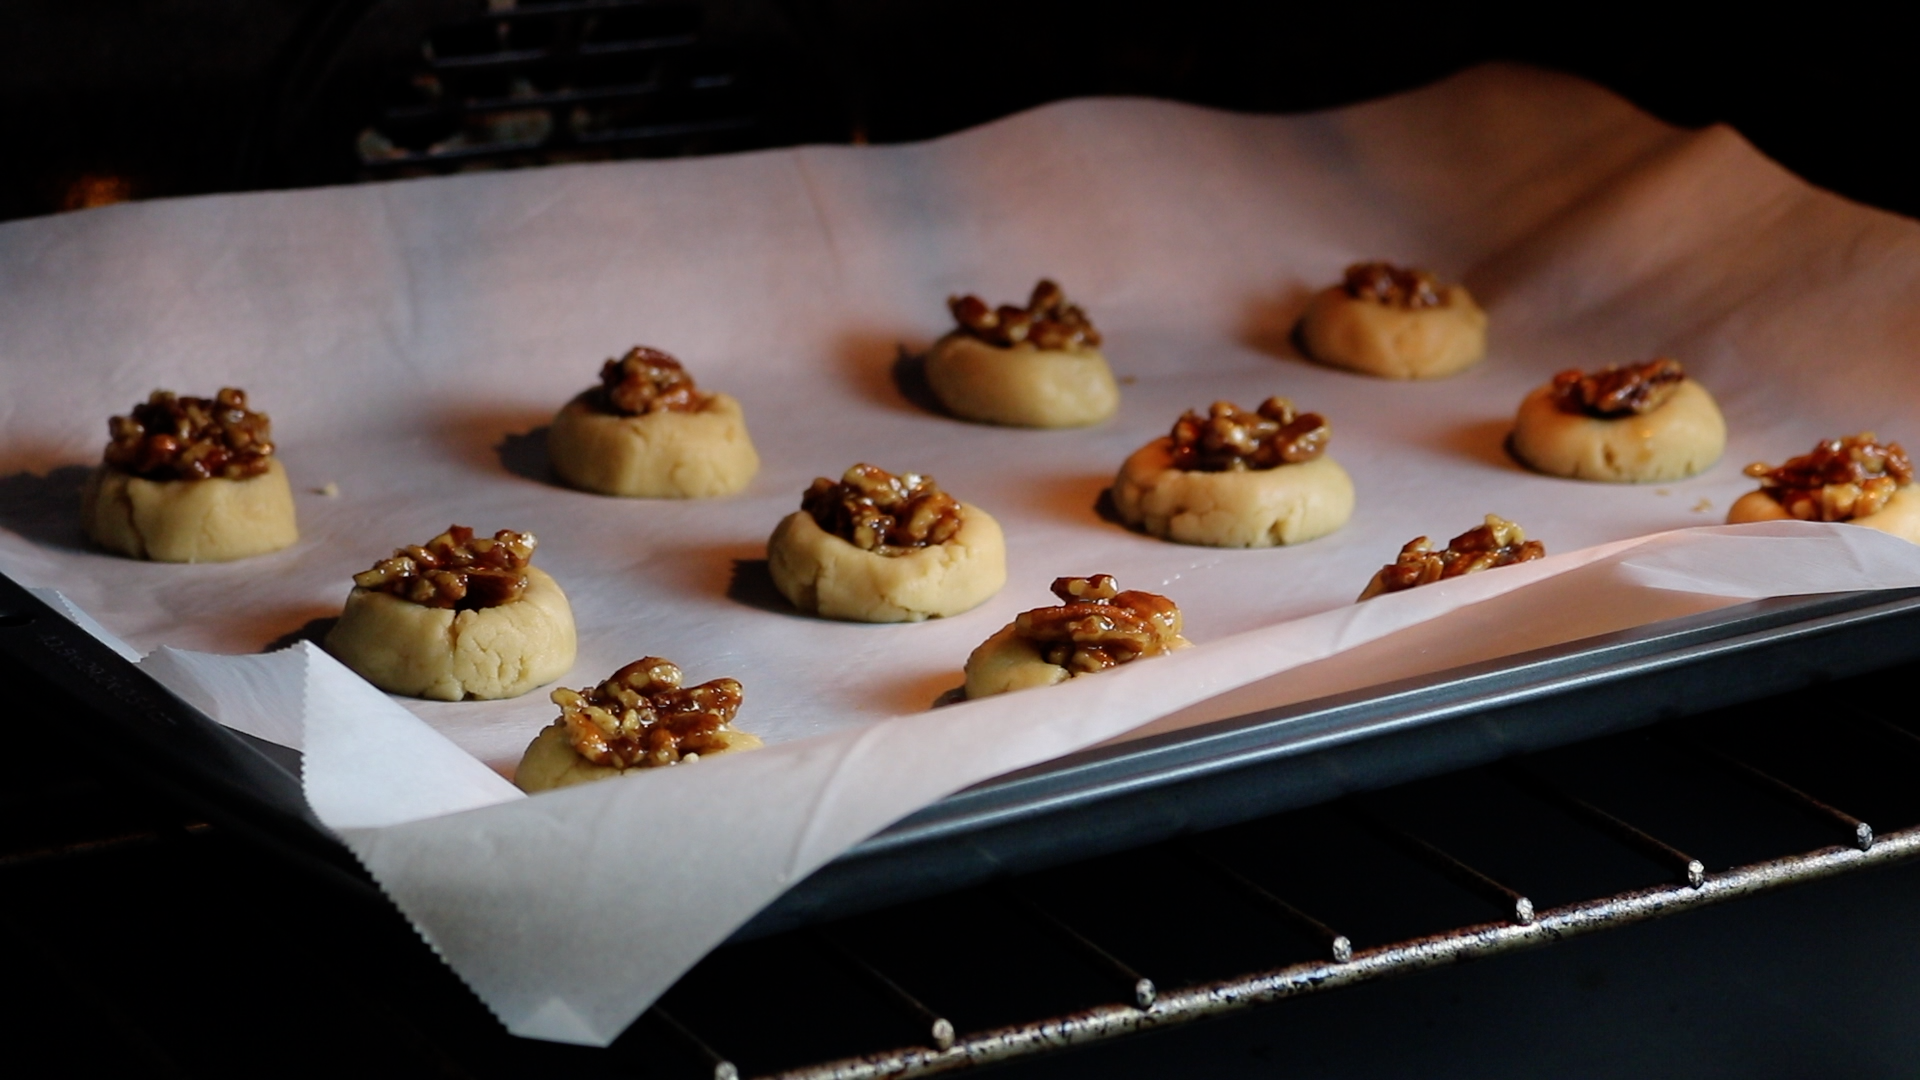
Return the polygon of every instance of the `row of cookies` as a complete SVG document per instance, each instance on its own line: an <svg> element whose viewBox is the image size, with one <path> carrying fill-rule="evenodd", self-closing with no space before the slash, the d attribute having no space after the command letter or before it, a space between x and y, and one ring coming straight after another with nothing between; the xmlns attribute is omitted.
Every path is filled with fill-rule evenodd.
<svg viewBox="0 0 1920 1080"><path fill-rule="evenodd" d="M797 607L833 617L893 622L966 610L998 589L1005 576L998 528L985 513L958 503L923 477L897 477L858 465L837 484L820 479L776 531L769 553L776 582ZM504 531L488 542L456 528L428 545L404 549L361 576L329 647L388 689L431 696L503 696L549 681L573 662L571 617L510 663L484 645L463 661L457 652L410 673L392 668L420 667L418 642L525 637L515 619L552 620L558 588L529 566L533 538ZM1324 451L1330 430L1324 419L1272 398L1250 414L1225 403L1181 417L1171 434L1128 458L1114 486L1114 503L1127 521L1170 539L1237 546L1298 542L1338 528L1352 508L1352 486ZM556 417L551 440L556 472L577 487L640 496L704 496L739 488L758 466L737 404L725 395L700 392L676 361L654 350L636 349L602 367L602 385L580 395ZM1062 609L1036 609L997 635L968 663L968 691L975 694L1049 682L1174 647L1179 614L1163 597L1118 591L1109 578L1056 581ZM284 487L263 414L251 413L236 390L208 402L158 394L129 418L115 418L108 460L87 500L89 531L112 547L111 532L98 527L154 469L173 467L181 479L231 479L242 489ZM1105 373L1092 323L1049 282L1041 282L1027 308L990 311L972 296L950 302L959 326L928 357L928 376L944 399L967 392L951 374L978 370L982 355L1002 364L1057 354L1082 361L1077 370ZM1640 372L1568 373L1534 396L1553 405L1549 419L1619 420L1594 411L1627 402L1626 415L1657 414L1691 386L1669 361ZM1435 554L1416 541L1369 588L1391 588L1537 556L1538 546L1488 520L1487 542L1462 545L1477 529ZM1417 275L1402 289L1395 275L1358 267L1339 291L1349 302L1393 308L1396 294L1436 294ZM487 634L449 633L462 614L493 608L513 615ZM572 739L575 752L595 768L620 767L623 751L591 752L599 735ZM820 582L865 582L851 595L821 594ZM695 728L725 734L725 721L708 708ZM677 676L647 682L671 697L679 692ZM147 550L120 551L168 558L135 530ZM1882 462L1882 473L1903 461L1895 446ZM287 497L284 542L292 540L291 500ZM1799 517L1806 501L1775 500ZM193 438L195 425L219 431L218 438ZM637 676L623 668L610 683L632 684ZM187 489L217 500L218 484ZM1066 398L1117 401L1117 392ZM1447 310L1423 301L1405 311ZM1823 494L1823 509L1844 502ZM235 506L270 502L248 496ZM1464 296L1456 285L1437 294Z"/></svg>

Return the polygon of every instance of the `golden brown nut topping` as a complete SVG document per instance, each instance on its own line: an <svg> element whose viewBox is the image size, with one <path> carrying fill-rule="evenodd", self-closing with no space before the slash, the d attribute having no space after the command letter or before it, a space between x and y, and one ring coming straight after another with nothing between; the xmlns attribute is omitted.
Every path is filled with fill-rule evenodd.
<svg viewBox="0 0 1920 1080"><path fill-rule="evenodd" d="M1897 489L1914 481L1913 465L1899 443L1878 444L1874 432L1863 432L1848 438L1826 440L1817 444L1809 454L1793 458L1776 468L1757 462L1746 467L1745 474L1761 480L1761 490L1773 498L1794 518L1813 521L1840 522L1874 513L1883 508Z"/></svg>
<svg viewBox="0 0 1920 1080"><path fill-rule="evenodd" d="M1400 267L1391 263L1377 261L1352 265L1345 272L1343 286L1346 292L1354 298L1409 310L1441 307L1447 305L1447 296L1436 275L1424 270Z"/></svg>
<svg viewBox="0 0 1920 1080"><path fill-rule="evenodd" d="M1378 592L1399 591L1466 574L1545 557L1544 546L1538 541L1527 540L1521 527L1490 513L1483 524L1455 537L1444 551L1434 552L1427 536L1419 537L1404 546L1395 563L1383 567L1378 577Z"/></svg>
<svg viewBox="0 0 1920 1080"><path fill-rule="evenodd" d="M214 399L180 396L156 389L145 403L136 405L127 416L113 416L109 422L111 440L104 451L105 464L148 480L242 479L266 473L274 450L268 415L248 410L244 391L234 388L222 388Z"/></svg>
<svg viewBox="0 0 1920 1080"><path fill-rule="evenodd" d="M1102 339L1083 310L1067 302L1063 290L1051 280L1043 279L1035 285L1026 308L1009 305L991 308L982 299L972 295L950 297L948 303L961 331L986 343L1009 348L1026 342L1045 350L1086 350L1098 347Z"/></svg>
<svg viewBox="0 0 1920 1080"><path fill-rule="evenodd" d="M697 411L708 397L696 388L694 381L678 360L663 351L637 345L620 358L606 360L600 374L602 385L588 392L589 402L601 411L619 415L634 416L667 411Z"/></svg>
<svg viewBox="0 0 1920 1080"><path fill-rule="evenodd" d="M1174 647L1183 625L1178 607L1164 596L1140 591L1118 591L1114 577L1102 574L1084 578L1056 578L1050 589L1064 602L1059 606L1035 609L1020 614L1015 621L1015 634L1038 645L1045 661L1078 673L1093 673L1141 658L1166 653Z"/></svg>
<svg viewBox="0 0 1920 1080"><path fill-rule="evenodd" d="M868 464L858 464L847 470L839 484L818 477L803 496L802 507L823 530L875 554L891 556L949 540L961 529L961 508L957 500L940 490L933 478L919 474L894 475Z"/></svg>
<svg viewBox="0 0 1920 1080"><path fill-rule="evenodd" d="M1561 411L1604 419L1612 419L1647 413L1664 403L1686 378L1682 365L1677 360L1661 357L1641 364L1624 366L1611 366L1591 375L1572 368L1556 374L1551 387L1554 403Z"/></svg>
<svg viewBox="0 0 1920 1080"><path fill-rule="evenodd" d="M425 545L410 545L396 549L394 555L353 576L357 587L384 592L427 607L469 610L496 606L518 600L529 585L526 570L537 542L533 534L501 529L490 539L474 537L472 528L454 525Z"/></svg>
<svg viewBox="0 0 1920 1080"><path fill-rule="evenodd" d="M559 706L570 744L581 757L595 764L619 768L667 766L726 748L728 741L723 732L743 702L743 685L728 677L683 689L681 669L659 657L646 657L624 666L598 685L587 690L555 689L549 698Z"/></svg>
<svg viewBox="0 0 1920 1080"><path fill-rule="evenodd" d="M1171 431L1173 467L1188 471L1237 471L1270 469L1280 465L1308 462L1322 455L1330 439L1330 424L1317 413L1297 413L1287 398L1269 397L1253 412L1244 411L1227 401L1216 401L1205 415L1189 410L1176 423Z"/></svg>

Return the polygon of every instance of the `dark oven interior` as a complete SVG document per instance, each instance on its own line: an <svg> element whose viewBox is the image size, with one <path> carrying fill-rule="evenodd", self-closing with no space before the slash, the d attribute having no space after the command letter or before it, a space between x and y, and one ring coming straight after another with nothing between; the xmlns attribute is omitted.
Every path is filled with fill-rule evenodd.
<svg viewBox="0 0 1920 1080"><path fill-rule="evenodd" d="M11 695L0 835L0 919L16 994L3 1022L14 1046L62 1047L71 1072L188 1075L272 1072L628 1076L878 1076L987 1065L1003 1074L1161 1076L1210 1070L1291 1075L1912 1075L1917 1060L1904 1020L1920 1008L1920 934L1910 916L1920 880L1920 727L1890 692L1917 671L1911 662L1780 692L1758 686L1751 701L1042 869L730 944L709 957L607 1051L509 1038L355 868L254 829L190 778L73 750L102 729L68 690L16 654L0 653ZM1848 24L1685 24L1595 11L1570 13L1579 26L1370 9L1217 3L1132 9L1090 4L429 0L169 0L105 13L34 0L0 12L8 169L0 177L0 217L23 217L133 198L325 184L607 158L709 153L811 142L890 142L932 137L1063 96L1142 93L1237 109L1300 112L1406 89L1490 58L1530 62L1592 77L1675 124L1726 122L1810 181L1900 213L1920 210L1899 136L1910 124L1891 35ZM44 612L0 608L0 634L25 634Z"/></svg>

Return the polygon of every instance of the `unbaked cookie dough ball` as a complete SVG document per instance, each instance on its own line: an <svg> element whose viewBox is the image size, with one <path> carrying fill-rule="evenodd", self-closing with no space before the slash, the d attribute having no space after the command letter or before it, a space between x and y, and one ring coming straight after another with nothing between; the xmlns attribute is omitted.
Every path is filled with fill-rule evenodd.
<svg viewBox="0 0 1920 1080"><path fill-rule="evenodd" d="M1728 524L1787 519L1852 523L1920 543L1920 489L1915 488L1912 463L1899 443L1880 444L1872 431L1849 437L1822 441L1808 454L1790 459L1778 468L1755 462L1746 468L1746 475L1759 479L1762 487L1737 499L1728 513Z"/></svg>
<svg viewBox="0 0 1920 1080"><path fill-rule="evenodd" d="M601 371L602 385L581 393L560 410L548 432L548 454L556 474L568 485L601 494L651 498L703 498L731 494L744 488L757 472L760 463L738 401L725 393L700 391L678 360L659 350L637 346L618 359L607 359Z"/></svg>
<svg viewBox="0 0 1920 1080"><path fill-rule="evenodd" d="M512 698L562 676L574 663L577 638L570 606L560 587L543 571L529 564L537 541L531 534L500 530L491 539L474 537L472 529L457 524L425 545L408 545L358 575L339 620L324 640L325 649L374 685L391 693L447 701Z"/></svg>
<svg viewBox="0 0 1920 1080"><path fill-rule="evenodd" d="M126 416L113 416L104 459L83 488L81 515L84 532L96 543L115 553L162 562L212 562L233 560L283 549L299 539L293 498L285 470L275 457L268 415L248 409L244 391L224 387L214 399L178 396L159 389Z"/></svg>
<svg viewBox="0 0 1920 1080"><path fill-rule="evenodd" d="M1400 591L1467 574L1545 557L1545 548L1538 540L1529 540L1519 525L1489 513L1482 524L1456 537L1441 551L1435 552L1428 537L1421 536L1404 545L1395 562L1382 567L1371 579L1358 598L1361 602L1382 593Z"/></svg>
<svg viewBox="0 0 1920 1080"><path fill-rule="evenodd" d="M968 611L998 591L1005 582L1005 546L1000 526L986 513L943 492L931 477L915 474L894 475L870 465L857 464L838 482L817 478L803 497L802 509L781 520L768 542L769 569L777 589L802 612L840 620L881 623L918 621Z"/></svg>
<svg viewBox="0 0 1920 1080"><path fill-rule="evenodd" d="M1026 611L974 650L965 664L965 696L970 699L1053 684L1190 646L1182 634L1182 616L1177 606L1165 596L1139 591L1120 591L1113 576L1101 574L1083 578L1057 578L1050 587L1062 604Z"/></svg>
<svg viewBox="0 0 1920 1080"><path fill-rule="evenodd" d="M1262 547L1299 543L1334 532L1350 518L1355 499L1352 482L1342 467L1325 453L1331 426L1318 414L1296 412L1289 400L1273 396L1253 411L1243 411L1227 401L1215 402L1205 415L1190 410L1174 425L1171 435L1150 442L1125 460L1110 491L1120 519L1153 535L1180 543L1221 547Z"/></svg>
<svg viewBox="0 0 1920 1080"><path fill-rule="evenodd" d="M1529 467L1554 476L1609 482L1664 482L1696 475L1714 464L1725 450L1726 424L1710 393L1685 374L1680 362L1660 357L1644 364L1607 368L1593 375L1569 369L1527 395L1519 409L1511 439L1512 452Z"/></svg>
<svg viewBox="0 0 1920 1080"><path fill-rule="evenodd" d="M1433 379L1453 375L1485 357L1487 317L1462 285L1444 284L1428 271L1404 268L1385 262L1368 262L1349 267L1341 284L1326 288L1312 298L1300 324L1300 339L1310 357L1322 363L1390 379Z"/></svg>
<svg viewBox="0 0 1920 1080"><path fill-rule="evenodd" d="M515 772L515 784L530 793L615 777L633 771L691 763L725 753L762 747L760 738L730 726L743 701L743 688L737 680L724 678L685 688L680 667L659 657L646 657L624 666L595 687L577 691L563 687L552 692L551 700L562 709L560 717L534 737Z"/></svg>
<svg viewBox="0 0 1920 1080"><path fill-rule="evenodd" d="M1037 283L1026 308L1005 304L994 310L976 296L953 297L948 302L959 328L937 341L925 361L926 378L937 397L956 416L985 423L1042 428L1067 428L1095 424L1112 416L1120 404L1117 384L1099 348L1102 339L1082 309L1068 302L1061 288L1049 279Z"/></svg>

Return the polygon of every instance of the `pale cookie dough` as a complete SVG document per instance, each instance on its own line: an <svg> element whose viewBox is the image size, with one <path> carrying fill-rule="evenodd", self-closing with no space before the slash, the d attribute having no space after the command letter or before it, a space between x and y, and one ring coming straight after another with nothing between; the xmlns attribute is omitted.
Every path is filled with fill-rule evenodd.
<svg viewBox="0 0 1920 1080"><path fill-rule="evenodd" d="M1429 275L1380 264L1364 264L1349 269L1347 283L1329 287L1314 295L1300 323L1300 340L1311 358L1322 363L1389 379L1434 379L1449 376L1475 364L1485 356L1488 317L1461 285L1441 285ZM1372 289L1372 275L1388 283Z"/></svg>
<svg viewBox="0 0 1920 1080"><path fill-rule="evenodd" d="M1452 539L1444 549L1436 552L1427 536L1418 537L1404 545L1395 562L1382 567L1367 583L1357 601L1364 601L1383 593L1401 591L1446 579L1546 557L1545 547L1540 541L1527 539L1523 527L1489 513L1482 524Z"/></svg>
<svg viewBox="0 0 1920 1080"><path fill-rule="evenodd" d="M1120 401L1119 388L1103 355L1098 350L1041 349L1026 343L1010 347L994 346L962 333L952 333L937 342L925 361L925 373L931 388L948 410L961 418L995 424L1041 428L1069 428L1095 424L1114 416Z"/></svg>
<svg viewBox="0 0 1920 1080"><path fill-rule="evenodd" d="M969 657L965 666L965 696L970 699L1001 693L1053 685L1066 681L1078 674L1065 666L1048 662L1041 653L1039 644L1019 635L1014 624L1009 624L977 647ZM1167 645L1169 651L1187 648L1193 644L1181 635Z"/></svg>
<svg viewBox="0 0 1920 1080"><path fill-rule="evenodd" d="M705 498L732 494L744 488L758 472L759 460L737 399L719 392L708 394L697 411L658 411L629 417L595 409L583 396L570 402L556 415L548 434L548 454L556 474L568 485L601 494L650 498Z"/></svg>
<svg viewBox="0 0 1920 1080"><path fill-rule="evenodd" d="M540 731L527 749L515 773L514 781L522 790L532 793L607 779L642 770L648 766L620 767L593 763L576 752L568 738L564 722L555 722ZM724 745L701 754L702 759L728 753L761 748L764 744L760 737L744 732L728 730L718 733Z"/></svg>
<svg viewBox="0 0 1920 1080"><path fill-rule="evenodd" d="M1667 400L1645 413L1606 419L1565 410L1557 404L1552 383L1530 392L1519 407L1511 442L1512 451L1524 464L1546 474L1582 480L1641 483L1670 481L1696 475L1711 466L1724 452L1727 425L1711 395L1693 379L1681 381Z"/></svg>
<svg viewBox="0 0 1920 1080"><path fill-rule="evenodd" d="M105 549L136 558L181 563L228 561L280 550L299 540L294 503L286 472L277 460L269 460L264 473L243 479L148 480L107 465L97 467L83 489L81 520L86 535Z"/></svg>
<svg viewBox="0 0 1920 1080"><path fill-rule="evenodd" d="M1881 531L1920 545L1920 489L1911 484L1898 490L1881 510L1869 515L1852 519L1847 523ZM1727 518L1728 524L1795 519L1773 498L1764 491L1754 491L1741 496L1730 508Z"/></svg>
<svg viewBox="0 0 1920 1080"><path fill-rule="evenodd" d="M1871 431L1845 438L1821 441L1810 454L1792 458L1777 468L1761 463L1750 464L1744 472L1762 482L1761 489L1742 496L1729 508L1728 524L1776 520L1805 520L1856 524L1920 544L1920 495L1911 461L1899 443L1881 444Z"/></svg>
<svg viewBox="0 0 1920 1080"><path fill-rule="evenodd" d="M997 592L1005 584L1005 545L1001 528L993 518L975 506L961 502L959 531L946 541L887 555L863 549L822 529L805 509L789 515L778 524L768 543L769 569L778 590L799 610L831 619L880 623L909 622L954 615L973 608Z"/></svg>
<svg viewBox="0 0 1920 1080"><path fill-rule="evenodd" d="M341 616L324 641L326 650L374 685L392 693L447 701L512 698L558 678L574 664L577 636L570 606L558 584L540 568L527 566L527 589L518 599L496 606L465 610L425 606L388 593L355 586Z"/></svg>
<svg viewBox="0 0 1920 1080"><path fill-rule="evenodd" d="M1050 685L1191 646L1181 634L1183 618L1176 604L1164 596L1140 591L1120 591L1112 575L1099 574L1084 578L1066 577L1056 579L1050 588L1061 604L1026 611L972 652L965 665L965 695L968 699Z"/></svg>
<svg viewBox="0 0 1920 1080"><path fill-rule="evenodd" d="M1335 531L1350 518L1356 498L1350 477L1338 463L1324 454L1309 461L1254 470L1212 472L1174 468L1171 438L1161 437L1134 452L1123 464L1111 490L1113 503L1122 521L1155 536L1181 543L1221 547L1264 547L1305 542Z"/></svg>

